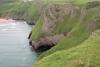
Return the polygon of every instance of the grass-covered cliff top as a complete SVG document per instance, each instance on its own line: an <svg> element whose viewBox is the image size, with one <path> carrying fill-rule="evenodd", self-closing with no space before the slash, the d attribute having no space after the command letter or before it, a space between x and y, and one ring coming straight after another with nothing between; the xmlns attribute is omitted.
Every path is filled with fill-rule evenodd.
<svg viewBox="0 0 100 67"><path fill-rule="evenodd" d="M38 4L41 2L31 1L25 2L21 0L1 0L0 3L0 17L7 18L11 18L17 20L25 20L29 22L30 24L32 22L33 23L37 20L39 16L41 11L39 10L42 10L42 4Z"/></svg>
<svg viewBox="0 0 100 67"><path fill-rule="evenodd" d="M47 6L42 13L42 14L39 19L36 25L33 29L32 36L33 45L36 47L40 45L51 45L51 44L56 45L47 51L42 53L39 58L38 62L31 67L99 67L100 65L100 52L99 54L100 45L99 47L100 41L99 42L100 38L99 32L92 33L95 31L100 29L100 2L98 1L88 2L85 0L84 1L84 3L83 4L83 0L79 0L69 3L60 3L52 4L52 3ZM60 35L64 35L65 36L61 38L60 41L56 41ZM57 35L59 35L58 37L54 37ZM49 40L50 38L54 40L50 40ZM50 41L52 42L50 43L49 41Z"/></svg>
<svg viewBox="0 0 100 67"><path fill-rule="evenodd" d="M24 0L0 0L0 17L4 17L16 19L21 20L25 20L31 22L29 23L34 22L35 22L40 18L38 17L42 14L41 13L45 7L49 4L54 3L64 3L69 2L79 5L85 4L85 3L89 1L85 0L35 0L24 2ZM90 1L92 0L88 0Z"/></svg>
<svg viewBox="0 0 100 67"><path fill-rule="evenodd" d="M0 17L5 17L9 18L25 20L29 22L32 22L37 21L35 26L32 31L32 35L30 40L32 40L32 45L36 48L40 46L44 46L47 45L52 46L52 48L42 53L39 57L39 59L36 64L32 65L32 67L100 67L100 45L99 47L100 41L100 30L99 32L100 26L100 0L34 0L30 2L25 2L18 0L19 1L7 0L1 0L2 2L0 5Z"/></svg>
<svg viewBox="0 0 100 67"><path fill-rule="evenodd" d="M59 51L58 51L54 53L49 55L50 56L45 57L38 62L37 64L32 66L33 67L99 67L100 65L100 51L99 53L100 49L100 44L99 46L100 42L100 31L93 33L89 38L84 41L79 45L71 48L70 49L66 49Z"/></svg>

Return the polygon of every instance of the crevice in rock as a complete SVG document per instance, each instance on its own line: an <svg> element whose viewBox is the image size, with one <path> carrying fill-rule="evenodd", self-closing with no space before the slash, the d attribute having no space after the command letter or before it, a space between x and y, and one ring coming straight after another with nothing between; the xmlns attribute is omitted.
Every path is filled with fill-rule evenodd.
<svg viewBox="0 0 100 67"><path fill-rule="evenodd" d="M31 40L29 41L29 45L33 47L31 48L35 49L33 50L37 52L42 52L46 51L50 49L54 46L58 44L57 43L61 40L62 40L62 37L63 39L65 35L63 34L60 34L52 36L47 36L43 38L39 39L41 40L36 41L36 42Z"/></svg>
<svg viewBox="0 0 100 67"><path fill-rule="evenodd" d="M54 45L45 44L40 46L36 49L33 49L37 52L43 52L48 50L52 48Z"/></svg>

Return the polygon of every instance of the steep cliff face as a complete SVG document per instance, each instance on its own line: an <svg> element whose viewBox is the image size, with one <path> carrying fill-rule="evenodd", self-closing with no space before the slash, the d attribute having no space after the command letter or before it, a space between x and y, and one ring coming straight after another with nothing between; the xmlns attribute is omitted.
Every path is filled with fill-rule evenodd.
<svg viewBox="0 0 100 67"><path fill-rule="evenodd" d="M46 52L41 55L40 58L42 58L46 56L48 56L48 55L60 50L69 49L78 45L79 45L89 37L91 33L100 28L100 17L99 19L100 11L100 5L98 5L94 7L86 8L88 7L90 7L86 5L91 3L87 3L87 4L80 8L80 13L78 13L79 15L79 17L77 17L73 18L78 20L76 22L75 20L70 22L73 22L71 25L73 25L74 25L71 30L68 31L66 36L65 36L63 40L60 41L57 45L58 46L53 47L53 48ZM61 28L64 27L64 26L66 27L66 30L69 29L67 27L68 26L70 25L71 24L69 22L67 25L67 26L66 26L65 26L66 25L65 24L61 27L60 26L60 30L65 30ZM68 21L64 22L67 23L69 20L70 19L68 16L67 20L68 18ZM73 24L74 23L77 23L75 24L77 25Z"/></svg>
<svg viewBox="0 0 100 67"><path fill-rule="evenodd" d="M34 43L31 45L37 47L33 49L42 49L39 47L46 45L53 45L52 48L50 46L49 50L41 54L39 58L40 59L39 62L33 67L56 67L54 66L61 67L86 67L84 66L89 67L91 66L96 67L100 66L99 60L96 60L98 59L94 57L99 57L100 53L98 53L99 49L99 38L100 40L99 32L92 33L95 31L100 29L100 2L98 1L92 1L94 2L89 2L83 5L78 5L70 3L64 4L66 3L60 4L51 4L46 7L42 14L42 15L39 20L35 27L33 29L32 35L30 40ZM92 55L89 54L91 53Z"/></svg>
<svg viewBox="0 0 100 67"><path fill-rule="evenodd" d="M79 9L78 7L73 5L69 3L70 4L51 4L45 9L44 14L43 28L43 32L48 34L52 34L55 33L55 30L54 30L57 26L57 24L61 24L65 23L63 21L67 19L66 17L69 17L71 19L75 18L77 16ZM65 31L61 32L62 33L67 31ZM58 30L58 33L61 33L59 32Z"/></svg>
<svg viewBox="0 0 100 67"><path fill-rule="evenodd" d="M78 46L72 48L67 50L66 49L61 51L58 51L46 57L45 57L38 62L37 64L33 65L33 67L56 67L54 66L61 67L99 67L100 65L100 51L99 53L100 49L100 44L99 46L100 42L100 30L96 31L91 34L91 36Z"/></svg>
<svg viewBox="0 0 100 67"><path fill-rule="evenodd" d="M55 46L60 40L64 38L64 36L66 36L69 31L74 27L75 24L76 26L78 19L75 17L79 17L79 15L81 12L80 13L80 8L72 4L68 3L66 4L49 4L45 9L43 12L43 13L39 21L33 30L32 37L32 45L35 49L39 49L37 48L41 46L43 47L44 45L48 45L48 46L50 45ZM75 21L77 22L72 22Z"/></svg>
<svg viewBox="0 0 100 67"><path fill-rule="evenodd" d="M68 41L68 44L70 41L72 46L74 43L71 42L72 38L77 37L81 37L81 39L77 40L77 42L75 44L79 44L80 43L87 38L88 38L88 37L91 33L92 32L96 30L97 28L98 30L98 24L96 20L97 18L98 13L99 15L99 8L98 6L100 5L98 1L93 1L95 2L90 2L83 6L79 6L71 3L55 4L50 4L46 7L42 13L42 14L38 22L37 23L37 24L33 30L32 36L30 40L32 42L32 46L37 50L39 48L44 46L45 45L50 45L54 46L58 44L58 42L59 42L65 37L67 37L66 43ZM59 47L62 49L64 48ZM78 33L80 32L81 34ZM70 40L69 42L69 38Z"/></svg>

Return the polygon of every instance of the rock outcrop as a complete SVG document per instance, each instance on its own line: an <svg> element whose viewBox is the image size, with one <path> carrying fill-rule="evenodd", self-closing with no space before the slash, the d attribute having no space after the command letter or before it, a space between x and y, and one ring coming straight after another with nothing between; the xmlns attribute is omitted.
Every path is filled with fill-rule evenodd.
<svg viewBox="0 0 100 67"><path fill-rule="evenodd" d="M63 37L64 39L64 35L62 34L58 34L60 35L49 36L43 37L45 38L40 38L40 40L38 42L32 41L31 45L32 43L32 46L36 52L42 52L47 50L54 46L61 40L62 40Z"/></svg>
<svg viewBox="0 0 100 67"><path fill-rule="evenodd" d="M42 22L43 24L41 29L43 34L43 36L38 38L38 41L33 41L31 37L30 40L30 44L36 51L43 48L43 51L46 50L44 48L47 48L48 49L52 47L53 46L54 46L67 35L67 31L66 31L59 33L54 33L57 26L57 24L64 23L63 21L66 19L64 19L66 16L70 18L75 18L77 15L80 9L80 8L72 4L68 3L66 4L49 4L45 9L43 12L42 16L43 20Z"/></svg>
<svg viewBox="0 0 100 67"><path fill-rule="evenodd" d="M45 9L42 14L42 18L41 22L40 22L37 24L42 23L40 26L42 27L40 29L37 25L35 28L35 29L38 28L38 29L37 31L36 29L34 33L34 30L33 28L32 38L30 38L30 43L33 48L37 51L40 49L42 49L39 51L42 51L43 48L43 52L44 51L51 48L52 47L58 44L58 42L62 40L66 35L68 39L69 38L75 35L75 33L80 32L81 28L82 28L83 31L82 32L84 31L87 35L87 37L94 31L98 29L100 27L98 21L100 21L99 15L99 11L98 13L99 10L95 10L95 7L98 7L100 4L99 4L100 2L94 1L95 2L90 2L88 3L84 6L80 7L76 5L70 3L64 4L49 4ZM90 17L90 20L89 17L93 15L90 14L94 13L92 21ZM38 31L38 30L40 31L42 31L38 33L40 34L35 33ZM37 36L38 36L35 41L34 37ZM76 28L78 30L74 31L75 29L72 28ZM79 28L79 30L77 26L81 27Z"/></svg>
<svg viewBox="0 0 100 67"><path fill-rule="evenodd" d="M62 22L62 21L65 19L63 18L67 16L71 18L75 17L78 12L79 8L76 6L72 4L68 3L69 4L52 4L48 5L46 9L45 10L43 16L44 14L43 28L43 32L50 34L52 34L54 30L54 29L57 25L57 24Z"/></svg>

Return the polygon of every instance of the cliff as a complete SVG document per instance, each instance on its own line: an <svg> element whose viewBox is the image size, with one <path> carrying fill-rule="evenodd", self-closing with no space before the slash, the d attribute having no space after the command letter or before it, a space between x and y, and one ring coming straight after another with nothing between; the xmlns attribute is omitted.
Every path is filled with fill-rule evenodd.
<svg viewBox="0 0 100 67"><path fill-rule="evenodd" d="M45 8L35 27L34 27L32 31L32 35L30 39L30 41L33 43L31 44L36 51L39 49L43 49L43 51L45 51L44 48L48 48L46 52L44 52L40 55L39 60L37 63L38 64L33 65L33 67L69 67L89 67L91 66L96 67L100 66L99 59L100 61L99 54L100 56L99 49L99 43L100 35L95 36L93 35L92 35L94 31L99 30L100 28L100 2L98 1L92 1L94 2L89 2L81 5L74 3L50 4ZM93 36L93 38L91 37Z"/></svg>

